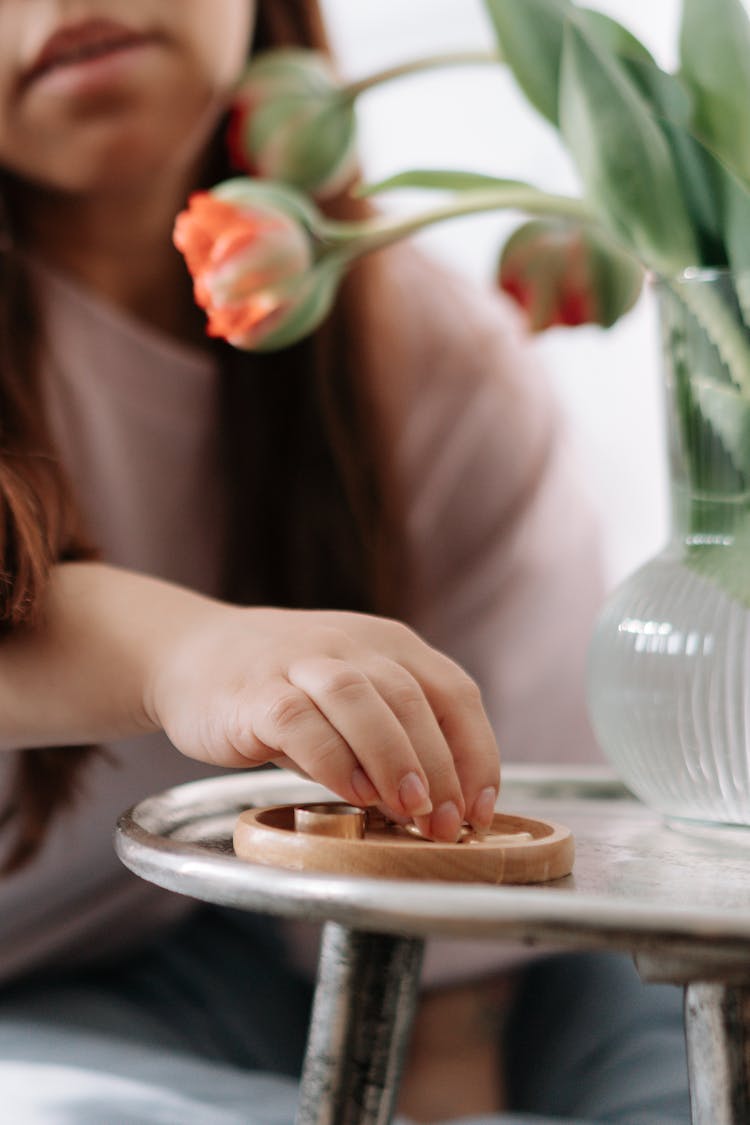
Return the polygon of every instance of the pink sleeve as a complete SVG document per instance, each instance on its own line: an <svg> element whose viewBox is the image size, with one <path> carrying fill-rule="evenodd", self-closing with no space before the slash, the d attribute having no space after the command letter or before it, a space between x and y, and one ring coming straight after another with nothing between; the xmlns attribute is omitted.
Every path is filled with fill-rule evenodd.
<svg viewBox="0 0 750 1125"><path fill-rule="evenodd" d="M600 760L585 710L585 654L603 589L597 525L554 394L531 356L528 341L505 303L418 260L407 268L422 270L431 293L427 307L414 309L414 331L423 333L420 360L398 438L396 460L403 493L414 580L411 623L430 642L456 660L478 681L505 761L564 762ZM414 293L414 279L401 278Z"/></svg>

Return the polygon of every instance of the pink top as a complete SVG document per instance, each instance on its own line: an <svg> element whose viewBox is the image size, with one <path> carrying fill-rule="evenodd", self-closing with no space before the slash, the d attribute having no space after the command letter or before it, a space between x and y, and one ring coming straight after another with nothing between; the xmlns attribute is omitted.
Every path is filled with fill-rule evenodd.
<svg viewBox="0 0 750 1125"><path fill-rule="evenodd" d="M585 648L602 591L596 528L550 389L531 361L518 324L502 302L442 272L412 251L402 248L379 256L383 284L367 313L380 345L372 360L372 377L392 434L392 456L405 501L408 540L420 594L409 619L427 639L461 662L479 682L506 761L593 761L599 757L585 715L582 689ZM218 467L216 372L208 355L164 337L46 269L37 268L47 341L43 383L53 430L91 528L108 561L217 594L224 519ZM110 834L118 813L150 792L216 772L179 755L161 734L113 745L111 759L97 761L87 778L86 800L56 824L37 863L0 883L0 980L44 964L83 960L125 948L191 908L190 901L160 890L126 872L113 853ZM450 957L452 969L439 969L441 943L436 943L426 976L476 971L482 959L499 960L492 946ZM392 316L408 317L409 330L395 350L388 324ZM0 794L8 788L14 754L0 755ZM291 926L288 932L298 960L304 959L306 940Z"/></svg>

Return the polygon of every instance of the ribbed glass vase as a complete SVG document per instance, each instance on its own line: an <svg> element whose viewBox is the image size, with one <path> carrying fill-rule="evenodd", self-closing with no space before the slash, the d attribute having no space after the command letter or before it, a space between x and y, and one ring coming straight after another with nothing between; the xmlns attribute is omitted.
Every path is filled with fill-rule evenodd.
<svg viewBox="0 0 750 1125"><path fill-rule="evenodd" d="M588 682L589 710L600 745L621 777L643 801L672 818L690 822L750 826L750 327L750 279L720 272L691 271L676 281L656 281L662 333L671 491L672 527L666 548L623 583L605 604L590 648Z"/></svg>

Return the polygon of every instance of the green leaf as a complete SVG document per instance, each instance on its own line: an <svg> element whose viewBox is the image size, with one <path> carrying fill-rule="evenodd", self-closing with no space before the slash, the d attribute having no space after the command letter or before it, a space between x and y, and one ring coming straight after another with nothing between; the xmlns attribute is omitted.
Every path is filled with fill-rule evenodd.
<svg viewBox="0 0 750 1125"><path fill-rule="evenodd" d="M640 40L620 23L601 12L591 9L579 9L579 18L589 33L602 47L623 60L630 59L655 65L653 58L650 52Z"/></svg>
<svg viewBox="0 0 750 1125"><path fill-rule="evenodd" d="M686 129L663 117L659 124L669 143L699 247L695 264L721 268L728 264L727 236L723 198L723 177L726 170L721 167L714 156Z"/></svg>
<svg viewBox="0 0 750 1125"><path fill-rule="evenodd" d="M684 124L684 113L673 111L682 103L679 97L662 99L663 116L655 118L670 145L691 220L701 243L701 264L714 268L723 268L729 265L739 275L750 272L750 188Z"/></svg>
<svg viewBox="0 0 750 1125"><path fill-rule="evenodd" d="M598 11L575 6L571 0L484 0L496 32L502 55L513 72L517 82L533 106L554 125L559 124L559 94L561 65L566 21L575 15L604 50L621 57L653 62L650 52L633 34L612 18Z"/></svg>
<svg viewBox="0 0 750 1125"><path fill-rule="evenodd" d="M356 195L365 198L393 190L405 188L448 190L449 191L463 191L497 187L530 188L528 184L519 181L494 177L489 175L453 170L415 170L398 174L373 184L362 185L357 188Z"/></svg>
<svg viewBox="0 0 750 1125"><path fill-rule="evenodd" d="M517 82L532 105L553 124L558 124L558 89L565 19L573 10L572 0L484 0L495 29L502 54L513 72Z"/></svg>
<svg viewBox="0 0 750 1125"><path fill-rule="evenodd" d="M704 255L701 262L708 267L722 268L729 265L733 271L746 322L750 324L750 188L722 161L690 132L671 121L661 119L660 124L672 147L692 220L702 239L703 247L713 246L715 253L711 256Z"/></svg>
<svg viewBox="0 0 750 1125"><path fill-rule="evenodd" d="M647 100L654 113L686 128L691 127L693 111L693 97L685 85L678 77L662 70L655 62L636 58L628 58L621 57L620 61L643 97Z"/></svg>
<svg viewBox="0 0 750 1125"><path fill-rule="evenodd" d="M621 58L622 64L639 91L647 101L669 143L689 214L695 228L699 249L699 257L695 262L713 266L726 265L727 257L723 241L721 203L715 171L712 166L712 157L691 133L693 110L693 99L689 91L677 77L662 70L654 62L638 58Z"/></svg>
<svg viewBox="0 0 750 1125"><path fill-rule="evenodd" d="M695 96L694 126L697 132L720 157L750 183L750 21L741 0L684 0L680 42L682 75Z"/></svg>
<svg viewBox="0 0 750 1125"><path fill-rule="evenodd" d="M697 262L698 252L670 147L645 100L621 63L598 44L579 22L568 21L561 77L561 130L576 162L589 198L620 240L624 241L650 267L669 275Z"/></svg>

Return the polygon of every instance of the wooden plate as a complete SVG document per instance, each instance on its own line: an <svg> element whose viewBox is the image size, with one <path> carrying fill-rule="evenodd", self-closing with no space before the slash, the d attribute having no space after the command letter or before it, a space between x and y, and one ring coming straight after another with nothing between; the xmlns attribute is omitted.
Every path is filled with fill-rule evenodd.
<svg viewBox="0 0 750 1125"><path fill-rule="evenodd" d="M273 807L247 810L239 816L234 833L234 848L237 856L248 861L290 870L399 879L518 884L544 882L568 875L572 869L574 857L574 839L569 829L549 822L500 813L495 815L490 833L483 837L471 836L461 843L447 844L416 838L395 826L381 824L367 829L363 839L347 839L295 831L295 809L307 806L282 805ZM332 802L329 809L335 814L338 806Z"/></svg>

